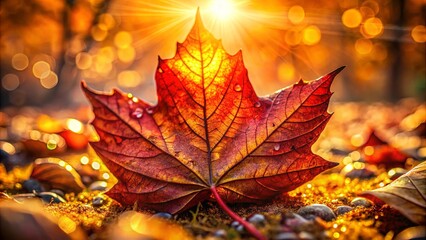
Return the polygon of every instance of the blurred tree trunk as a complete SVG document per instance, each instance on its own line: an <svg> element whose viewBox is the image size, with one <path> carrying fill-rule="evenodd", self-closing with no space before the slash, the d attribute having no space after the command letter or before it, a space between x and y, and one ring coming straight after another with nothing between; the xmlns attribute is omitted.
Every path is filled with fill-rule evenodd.
<svg viewBox="0 0 426 240"><path fill-rule="evenodd" d="M398 101L402 96L403 89L402 82L402 70L403 66L402 65L403 61L402 60L403 56L402 49L402 38L404 34L404 30L395 30L393 38L394 40L391 44L390 48L394 54L393 58L393 62L390 71L390 79L388 93L388 100L392 102ZM404 26L405 18L404 14L405 4L405 0L394 1L392 8L392 15L394 20L393 25L400 27Z"/></svg>

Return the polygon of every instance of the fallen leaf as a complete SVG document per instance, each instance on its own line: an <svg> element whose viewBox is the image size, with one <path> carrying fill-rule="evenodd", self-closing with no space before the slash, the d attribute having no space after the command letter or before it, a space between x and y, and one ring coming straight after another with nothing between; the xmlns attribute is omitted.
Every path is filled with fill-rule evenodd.
<svg viewBox="0 0 426 240"><path fill-rule="evenodd" d="M78 239L87 239L85 232L78 224L65 216L61 216L56 218L46 212L44 207L40 202L33 199L27 201L23 204L17 203L11 200L0 201L0 220L1 224L0 231L0 236L4 239L71 239L69 240Z"/></svg>
<svg viewBox="0 0 426 240"><path fill-rule="evenodd" d="M385 167L387 169L389 169L397 167L404 167L407 159L408 159L408 156L395 147L388 145L382 145L378 146L372 147L374 153L370 155L364 154L365 161L368 163L376 165L381 165Z"/></svg>
<svg viewBox="0 0 426 240"><path fill-rule="evenodd" d="M397 210L412 221L421 225L426 224L426 180L425 182L426 174L426 162L423 162L385 187L384 187L369 191L364 191L361 195L379 203L384 202Z"/></svg>
<svg viewBox="0 0 426 240"><path fill-rule="evenodd" d="M85 187L81 180L80 176L73 167L62 160L57 158L40 158L35 160L32 173L30 178L36 179L44 184L48 185L50 189L59 189L65 192L73 192L78 193L82 191Z"/></svg>
<svg viewBox="0 0 426 240"><path fill-rule="evenodd" d="M374 129L370 128L367 135L368 136L366 141L360 147L360 148L364 148L368 146L373 146L386 145L390 144L388 142L384 140L380 137L378 135Z"/></svg>
<svg viewBox="0 0 426 240"><path fill-rule="evenodd" d="M404 167L405 163L409 156L398 149L390 145L389 142L378 136L378 133L374 129L370 129L368 135L367 139L363 145L359 148L364 155L365 162L376 165L382 165L389 169L397 167Z"/></svg>
<svg viewBox="0 0 426 240"><path fill-rule="evenodd" d="M110 94L104 94L88 89L83 81L83 89L93 108L95 118L92 123L100 137L100 141L91 144L109 169L120 180L107 194L124 205L133 205L136 201L138 206L155 210L177 213L206 200L217 200L222 207L223 202L258 202L296 188L323 171L337 165L312 153L311 146L317 139L331 116L327 111L331 95L330 86L334 78L343 68L337 70L315 81L309 82L300 81L296 84L266 97L258 97L249 81L247 71L244 65L241 51L232 56L226 53L221 44L204 27L198 12L195 23L184 43L178 43L175 57L168 59L160 59L155 78L157 88L158 104L154 106L132 95L115 90Z"/></svg>

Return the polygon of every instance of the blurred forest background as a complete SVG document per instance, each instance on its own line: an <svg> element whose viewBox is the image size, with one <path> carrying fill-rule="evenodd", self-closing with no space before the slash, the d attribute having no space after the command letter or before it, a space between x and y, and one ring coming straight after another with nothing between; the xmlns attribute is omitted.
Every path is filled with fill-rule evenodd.
<svg viewBox="0 0 426 240"><path fill-rule="evenodd" d="M1 2L0 11L1 36L0 51L1 107L14 106L50 106L58 108L82 105L85 100L80 89L80 82L83 78L91 86L99 90L107 90L116 87L152 102L156 101L154 78L158 55L165 59L174 56L177 41L182 42L193 24L196 10L199 6L205 26L218 38L222 38L225 49L232 54L241 48L251 81L258 95L267 95L300 79L312 80L343 65L348 66L334 85L334 101L394 102L407 97L414 97L424 103L426 88L425 70L426 64L425 55L426 29L425 25L426 0L373 0L259 1L229 1L225 8L215 10L211 5L214 1L198 1L74 0L15 0Z"/></svg>

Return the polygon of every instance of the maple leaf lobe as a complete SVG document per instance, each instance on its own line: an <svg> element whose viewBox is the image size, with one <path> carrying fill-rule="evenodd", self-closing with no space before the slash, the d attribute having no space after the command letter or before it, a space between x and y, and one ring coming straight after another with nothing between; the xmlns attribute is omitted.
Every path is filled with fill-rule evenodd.
<svg viewBox="0 0 426 240"><path fill-rule="evenodd" d="M311 146L317 139L331 116L326 110L331 96L330 88L332 81L341 68L315 81L307 83L303 81L266 97L258 97L249 81L247 71L244 66L241 51L232 56L225 52L220 42L205 29L197 12L196 22L185 41L177 45L176 55L170 59L160 59L155 77L157 86L158 104L154 106L116 90L109 94L98 93L91 90L83 82L82 87L93 108L95 117L92 123L100 137L100 142L90 143L106 165L119 181L107 194L125 205L133 205L135 201L141 207L174 213L179 212L211 197L210 187L215 186L219 195L227 202L255 202L270 198L282 192L291 190L310 180L319 173L336 165L312 153Z"/></svg>

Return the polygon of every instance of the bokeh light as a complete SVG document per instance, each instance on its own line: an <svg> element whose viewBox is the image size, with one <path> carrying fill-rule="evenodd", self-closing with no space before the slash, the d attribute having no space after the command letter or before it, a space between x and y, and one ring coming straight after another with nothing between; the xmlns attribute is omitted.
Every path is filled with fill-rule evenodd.
<svg viewBox="0 0 426 240"><path fill-rule="evenodd" d="M134 71L121 71L123 72L119 73L117 81L120 86L130 88L138 86L141 83L142 79L138 72Z"/></svg>
<svg viewBox="0 0 426 240"><path fill-rule="evenodd" d="M321 32L319 28L317 26L313 25L311 26L309 26L303 30L303 42L307 45L313 45L318 43L321 39Z"/></svg>
<svg viewBox="0 0 426 240"><path fill-rule="evenodd" d="M301 43L303 37L300 31L294 30L290 30L286 32L285 39L286 43L291 46L295 46Z"/></svg>
<svg viewBox="0 0 426 240"><path fill-rule="evenodd" d="M354 9L349 9L344 12L342 16L342 21L345 26L351 28L355 28L359 26L361 24L362 20L362 16L359 10L352 8Z"/></svg>
<svg viewBox="0 0 426 240"><path fill-rule="evenodd" d="M1 83L3 88L7 90L8 91L12 91L19 87L20 83L19 78L17 75L13 74L7 74L3 76Z"/></svg>
<svg viewBox="0 0 426 240"><path fill-rule="evenodd" d="M107 37L107 33L108 34L106 25L102 24L99 24L92 27L91 32L92 36L95 41L102 41Z"/></svg>
<svg viewBox="0 0 426 240"><path fill-rule="evenodd" d="M131 44L133 40L132 41L132 37L130 33L125 31L120 31L122 32L119 32L115 35L114 40L115 46L122 49L128 48Z"/></svg>
<svg viewBox="0 0 426 240"><path fill-rule="evenodd" d="M22 53L16 53L12 58L12 67L17 70L24 70L28 67L29 63L29 59L28 59L27 55L26 55Z"/></svg>
<svg viewBox="0 0 426 240"><path fill-rule="evenodd" d="M381 34L383 30L383 26L382 21L378 18L368 18L364 23L362 27L363 31L363 33L365 33L367 37L375 37L380 34Z"/></svg>
<svg viewBox="0 0 426 240"><path fill-rule="evenodd" d="M117 52L118 59L124 63L129 63L133 62L136 56L136 52L134 48L132 47L128 47L123 49L122 48L118 49Z"/></svg>
<svg viewBox="0 0 426 240"><path fill-rule="evenodd" d="M305 16L305 12L303 8L304 7L298 6L300 5L295 5L290 8L288 12L288 19L289 19L291 23L295 24L299 24L300 23L304 20Z"/></svg>
<svg viewBox="0 0 426 240"><path fill-rule="evenodd" d="M72 132L79 133L83 133L83 127L84 127L82 123L76 119L67 119L66 122L67 129L71 130Z"/></svg>
<svg viewBox="0 0 426 240"><path fill-rule="evenodd" d="M95 170L99 170L100 168L100 163L98 162L92 162L91 167Z"/></svg>
<svg viewBox="0 0 426 240"><path fill-rule="evenodd" d="M89 158L86 156L82 156L80 159L81 164L83 165L87 165L89 162Z"/></svg>
<svg viewBox="0 0 426 240"><path fill-rule="evenodd" d="M368 54L373 50L373 45L371 41L372 40L361 38L355 42L355 48L358 53L363 55Z"/></svg>
<svg viewBox="0 0 426 240"><path fill-rule="evenodd" d="M414 27L411 32L411 36L415 42L422 43L426 42L426 27L423 25L418 25Z"/></svg>
<svg viewBox="0 0 426 240"><path fill-rule="evenodd" d="M58 78L57 74L53 72L49 72L47 76L44 76L40 78L40 83L44 88L49 89L54 88L58 83Z"/></svg>
<svg viewBox="0 0 426 240"><path fill-rule="evenodd" d="M116 25L116 22L114 18L111 14L106 13L99 15L99 22L101 23L109 30L113 29Z"/></svg>
<svg viewBox="0 0 426 240"><path fill-rule="evenodd" d="M90 54L83 52L81 52L77 54L75 59L76 63L76 64L78 68L83 70L88 69L91 67L92 63L92 56Z"/></svg>
<svg viewBox="0 0 426 240"><path fill-rule="evenodd" d="M42 78L47 78L51 71L49 63L48 63L45 61L39 61L34 64L32 69L34 76L41 79Z"/></svg>

